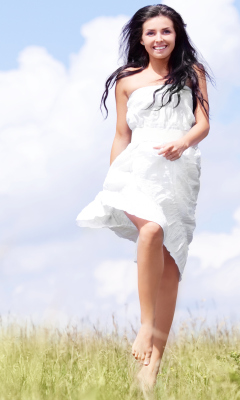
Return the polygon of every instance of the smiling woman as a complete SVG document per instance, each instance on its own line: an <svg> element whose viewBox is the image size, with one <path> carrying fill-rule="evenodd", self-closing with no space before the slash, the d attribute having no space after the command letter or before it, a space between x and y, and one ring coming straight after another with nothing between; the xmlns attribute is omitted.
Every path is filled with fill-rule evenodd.
<svg viewBox="0 0 240 400"><path fill-rule="evenodd" d="M155 29L152 28L154 22L154 18L146 21L143 25L143 34L144 42L143 39L140 43L145 46L146 51L150 54L153 52L163 54L161 53L167 54L171 54L175 46L176 33L172 21L170 27L166 26L161 28L159 32ZM163 16L162 21L167 25L169 21L168 18L164 17ZM155 46L154 44L158 39L158 42Z"/></svg>
<svg viewBox="0 0 240 400"><path fill-rule="evenodd" d="M154 386L174 314L179 282L182 278L187 258L189 244L192 240L195 223L195 213L200 181L200 152L197 145L209 132L209 113L206 76L211 79L204 66L199 63L196 51L191 45L181 16L173 9L165 5L145 6L136 12L127 24L123 27L120 48L124 55L124 65L117 69L106 81L106 88L101 101L107 112L106 101L110 85L116 84L115 90L117 114L116 132L111 151L109 170L103 185L103 190L78 214L77 221L78 226L96 228L105 227L110 228L119 236L136 242L136 259L138 270L138 283L142 325L132 347L132 354L143 366L137 377L142 387Z"/></svg>

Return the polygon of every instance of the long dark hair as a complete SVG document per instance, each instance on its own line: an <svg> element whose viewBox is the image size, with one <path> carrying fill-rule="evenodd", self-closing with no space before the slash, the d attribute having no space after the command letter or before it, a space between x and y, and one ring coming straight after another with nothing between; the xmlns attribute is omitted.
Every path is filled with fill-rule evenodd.
<svg viewBox="0 0 240 400"><path fill-rule="evenodd" d="M193 66L200 72L200 76L206 77L212 82L212 78L208 72L206 66L199 62L199 57L197 51L193 46L189 37L185 29L187 25L184 22L180 14L167 5L158 4L143 7L136 12L133 16L123 27L120 36L119 54L123 60L124 64L110 75L105 84L105 90L101 99L100 110L103 104L107 113L105 120L108 115L108 110L106 106L106 101L109 91L118 79L139 73L145 69L149 63L149 55L144 46L140 42L142 35L142 27L144 22L149 19L158 16L165 16L172 20L176 34L175 46L169 58L169 73L163 78L167 78L164 85L159 89L155 90L153 94L153 102L148 108L154 104L156 94L159 90L163 90L165 86L169 85L168 89L163 93L162 100L162 107L170 102L174 93L178 94L178 105L180 101L180 97L179 92L183 89L188 77L192 83L193 107L193 112L195 111L198 97L208 117L209 113L203 102L209 103L203 97L202 93L199 87L199 81L197 73ZM163 98L168 91L170 95L167 103L163 104ZM136 70L125 70L130 67L137 68Z"/></svg>

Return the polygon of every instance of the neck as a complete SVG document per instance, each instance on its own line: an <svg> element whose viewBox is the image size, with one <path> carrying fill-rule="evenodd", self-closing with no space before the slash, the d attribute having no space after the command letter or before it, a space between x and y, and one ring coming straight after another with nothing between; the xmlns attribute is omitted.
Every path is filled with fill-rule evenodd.
<svg viewBox="0 0 240 400"><path fill-rule="evenodd" d="M168 74L169 70L168 65L169 58L170 56L164 59L158 59L151 57L150 56L149 63L147 69L157 75L158 75L163 78L164 76Z"/></svg>

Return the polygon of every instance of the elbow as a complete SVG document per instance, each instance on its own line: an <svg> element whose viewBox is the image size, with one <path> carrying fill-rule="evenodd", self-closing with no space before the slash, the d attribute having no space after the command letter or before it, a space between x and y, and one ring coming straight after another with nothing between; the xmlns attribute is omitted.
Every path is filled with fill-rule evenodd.
<svg viewBox="0 0 240 400"><path fill-rule="evenodd" d="M199 123L199 127L202 132L203 137L206 138L204 137L208 136L210 129L210 125L208 121L203 121Z"/></svg>
<svg viewBox="0 0 240 400"><path fill-rule="evenodd" d="M205 136L208 136L210 129L210 124L208 123L205 130Z"/></svg>

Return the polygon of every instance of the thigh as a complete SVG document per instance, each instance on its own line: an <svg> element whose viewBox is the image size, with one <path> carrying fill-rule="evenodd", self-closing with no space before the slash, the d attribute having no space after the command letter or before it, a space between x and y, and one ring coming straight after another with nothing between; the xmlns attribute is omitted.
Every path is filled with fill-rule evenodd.
<svg viewBox="0 0 240 400"><path fill-rule="evenodd" d="M139 234L144 234L144 232L148 234L147 235L152 234L154 235L159 233L159 228L163 236L163 230L161 226L158 223L144 219L138 217L134 215L130 214L125 211L124 212L126 215L132 222L137 228L139 232Z"/></svg>
<svg viewBox="0 0 240 400"><path fill-rule="evenodd" d="M134 215L130 214L125 211L124 212L128 218L132 221L132 222L137 228L139 232L140 230L145 224L149 222L149 221L138 217Z"/></svg>

